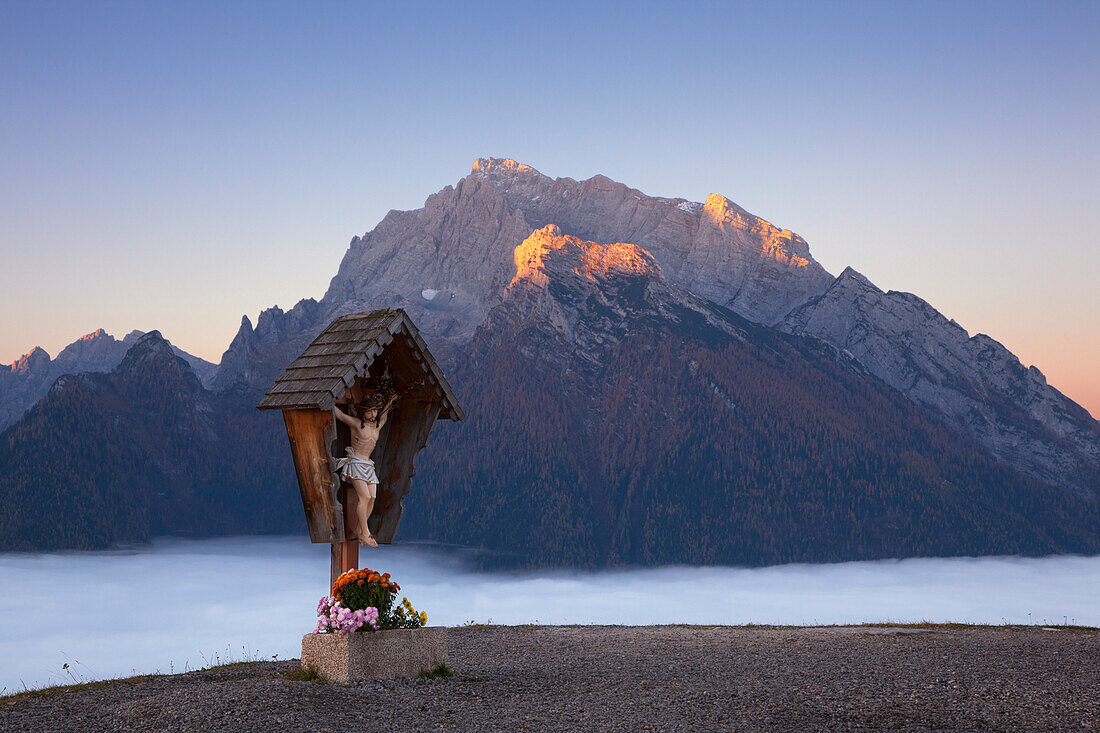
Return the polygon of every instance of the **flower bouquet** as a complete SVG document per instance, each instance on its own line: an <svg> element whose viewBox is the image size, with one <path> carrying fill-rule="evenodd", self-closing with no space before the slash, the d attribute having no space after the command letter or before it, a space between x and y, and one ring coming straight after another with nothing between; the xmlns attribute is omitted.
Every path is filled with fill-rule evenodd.
<svg viewBox="0 0 1100 733"><path fill-rule="evenodd" d="M366 568L347 571L339 576L332 587L330 596L321 598L317 607L318 622L314 634L333 633L344 635L356 632L369 632L390 629L413 629L423 627L427 622L427 613L415 611L408 598L402 598L402 603L394 610L395 595L401 588L390 579L390 573L379 573Z"/></svg>

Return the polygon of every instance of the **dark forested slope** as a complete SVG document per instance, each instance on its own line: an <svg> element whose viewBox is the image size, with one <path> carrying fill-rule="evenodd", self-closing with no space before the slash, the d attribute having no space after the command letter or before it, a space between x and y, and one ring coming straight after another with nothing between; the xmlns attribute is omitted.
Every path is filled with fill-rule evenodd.
<svg viewBox="0 0 1100 733"><path fill-rule="evenodd" d="M157 535L177 533L205 535L257 531L297 531L300 527L300 505L288 455L276 441L286 441L278 415L259 415L227 398L217 398L203 388L187 363L175 355L158 332L143 336L128 352L121 364L108 374L88 373L60 377L44 399L0 437L0 550L100 549L119 542L143 541Z"/></svg>
<svg viewBox="0 0 1100 733"><path fill-rule="evenodd" d="M439 432L420 462L417 491L408 500L405 534L492 548L500 562L528 565L706 564L844 560L907 556L1100 551L1100 517L1095 503L1055 490L994 460L981 446L862 370L854 361L817 340L783 335L668 288L654 267L627 267L584 273L584 260L608 259L591 253L591 242L550 243L532 277L516 282L473 341L472 354L455 367L454 382L469 419Z"/></svg>

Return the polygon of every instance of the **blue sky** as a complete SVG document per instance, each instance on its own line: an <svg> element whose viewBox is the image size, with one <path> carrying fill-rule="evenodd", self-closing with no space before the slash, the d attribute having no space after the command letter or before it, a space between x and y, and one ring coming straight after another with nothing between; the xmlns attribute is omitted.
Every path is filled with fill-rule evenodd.
<svg viewBox="0 0 1100 733"><path fill-rule="evenodd" d="M9 362L39 343L55 355L59 347L100 326L119 336L134 328L157 329L189 351L217 361L244 314L322 294L351 237L369 230L390 209L418 208L426 196L465 175L476 156L510 156L553 176L607 175L653 194L702 199L713 190L807 239L816 258L835 274L850 264L884 288L914 291L972 332L988 332L1093 411L1100 414L1100 252L1100 4L880 3L477 4L308 4L0 2L0 284L7 306L0 322L0 362Z"/></svg>

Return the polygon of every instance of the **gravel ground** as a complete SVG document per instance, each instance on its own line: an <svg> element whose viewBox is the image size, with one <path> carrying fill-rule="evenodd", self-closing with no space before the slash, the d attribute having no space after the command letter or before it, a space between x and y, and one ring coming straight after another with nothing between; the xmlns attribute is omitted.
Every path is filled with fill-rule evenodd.
<svg viewBox="0 0 1100 733"><path fill-rule="evenodd" d="M0 731L334 731L576 731L682 731L970 730L993 731L1100 730L1100 630L1076 629L936 627L930 629L719 627L585 627L463 627L450 631L450 663L457 674L449 678L388 681L349 686L288 681L283 677L297 662L259 663L0 700Z"/></svg>

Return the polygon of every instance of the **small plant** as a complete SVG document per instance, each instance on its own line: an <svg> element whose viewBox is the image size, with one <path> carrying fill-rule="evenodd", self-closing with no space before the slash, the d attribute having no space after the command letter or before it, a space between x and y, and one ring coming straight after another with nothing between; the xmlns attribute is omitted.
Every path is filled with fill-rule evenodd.
<svg viewBox="0 0 1100 733"><path fill-rule="evenodd" d="M293 681L297 681L308 682L318 684L325 683L327 680L313 666L303 667L300 666L285 673L285 679Z"/></svg>
<svg viewBox="0 0 1100 733"><path fill-rule="evenodd" d="M199 654L204 663L203 669L211 669L231 667L238 667L248 663L263 661L258 650L250 650L242 644L240 655L233 651L231 646L227 645L224 659L219 652L213 652L209 657L200 650ZM184 669L187 671L187 664Z"/></svg>
<svg viewBox="0 0 1100 733"><path fill-rule="evenodd" d="M342 635L346 635L362 629L373 631L379 628L378 609L374 607L368 607L364 609L350 609L342 604L335 596L322 597L318 602L317 611L318 619L314 634L327 633L336 633Z"/></svg>
<svg viewBox="0 0 1100 733"><path fill-rule="evenodd" d="M468 620L461 625L466 628L483 629L495 626L491 617L484 622L473 619Z"/></svg>
<svg viewBox="0 0 1100 733"><path fill-rule="evenodd" d="M420 677L430 679L451 677L454 673L452 669L445 663L441 663L431 670L421 670L419 674Z"/></svg>
<svg viewBox="0 0 1100 733"><path fill-rule="evenodd" d="M417 612L413 607L408 599L403 596L402 603L391 615L391 628L402 629L411 629L420 628L426 625L427 621L427 614L424 612Z"/></svg>

